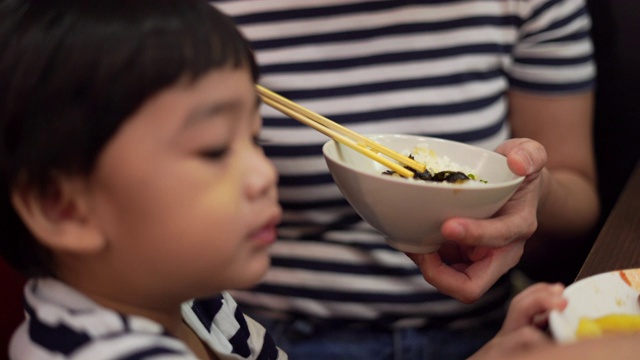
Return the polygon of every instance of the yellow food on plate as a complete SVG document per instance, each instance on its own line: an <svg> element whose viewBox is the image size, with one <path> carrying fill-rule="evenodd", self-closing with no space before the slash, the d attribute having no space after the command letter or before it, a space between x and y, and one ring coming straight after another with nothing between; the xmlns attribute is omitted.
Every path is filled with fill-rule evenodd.
<svg viewBox="0 0 640 360"><path fill-rule="evenodd" d="M610 314L595 319L584 317L580 319L576 332L576 337L579 339L602 336L601 335L620 333L640 332L640 314Z"/></svg>

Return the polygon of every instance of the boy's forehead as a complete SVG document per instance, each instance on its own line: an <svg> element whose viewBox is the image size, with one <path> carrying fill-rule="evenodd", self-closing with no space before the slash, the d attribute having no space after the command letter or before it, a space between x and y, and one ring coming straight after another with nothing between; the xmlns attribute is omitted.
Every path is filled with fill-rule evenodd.
<svg viewBox="0 0 640 360"><path fill-rule="evenodd" d="M259 109L261 102L250 74L244 67L239 69L212 70L200 77L194 81L188 81L184 79L166 88L149 99L140 107L138 113L151 113L157 116L164 116L168 113L180 115L182 127L189 127L204 120L214 118L220 114Z"/></svg>

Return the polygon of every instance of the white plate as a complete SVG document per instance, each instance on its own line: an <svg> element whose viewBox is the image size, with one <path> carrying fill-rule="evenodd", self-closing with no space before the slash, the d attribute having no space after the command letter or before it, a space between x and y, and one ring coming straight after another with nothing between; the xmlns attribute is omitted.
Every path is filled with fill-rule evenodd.
<svg viewBox="0 0 640 360"><path fill-rule="evenodd" d="M558 342L565 343L576 341L576 332L579 321L582 317L594 318L615 313L640 314L640 304L638 298L640 294L640 268L603 273L583 279L567 287L563 293L568 302L567 307L562 311L552 311L549 320L549 324L552 335Z"/></svg>

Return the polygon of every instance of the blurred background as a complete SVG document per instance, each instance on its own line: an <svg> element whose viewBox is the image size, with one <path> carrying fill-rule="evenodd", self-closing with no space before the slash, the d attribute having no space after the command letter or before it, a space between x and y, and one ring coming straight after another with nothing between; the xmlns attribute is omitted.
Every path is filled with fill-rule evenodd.
<svg viewBox="0 0 640 360"><path fill-rule="evenodd" d="M595 53L598 66L595 118L595 141L603 209L605 216L612 208L624 184L637 162L640 154L640 147L638 143L640 139L640 0L617 0L613 1L589 0L588 5L593 21L592 35L595 43Z"/></svg>

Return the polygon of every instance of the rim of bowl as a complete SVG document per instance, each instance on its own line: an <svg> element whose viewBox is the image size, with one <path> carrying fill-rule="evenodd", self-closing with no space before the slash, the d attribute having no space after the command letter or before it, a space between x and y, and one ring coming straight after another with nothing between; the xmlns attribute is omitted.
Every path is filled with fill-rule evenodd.
<svg viewBox="0 0 640 360"><path fill-rule="evenodd" d="M525 176L518 176L511 180L494 183L486 183L476 186L466 186L459 184L455 184L443 182L419 181L411 181L411 179L395 177L366 171L348 166L339 160L328 155L327 150L331 144L335 143L343 145L332 139L330 139L323 144L322 149L323 155L334 162L341 167L350 169L355 172L365 175L375 177L384 181L396 182L415 186L439 188L445 188L458 187L467 190L476 190L502 188L520 184L524 180ZM505 157L504 155L479 147L456 141L432 137L407 134L383 134L376 133L372 134L362 134L364 137L373 138L381 136L390 137L398 137L426 139L430 141L449 143L468 148L495 156Z"/></svg>

